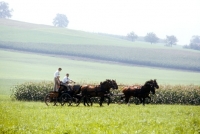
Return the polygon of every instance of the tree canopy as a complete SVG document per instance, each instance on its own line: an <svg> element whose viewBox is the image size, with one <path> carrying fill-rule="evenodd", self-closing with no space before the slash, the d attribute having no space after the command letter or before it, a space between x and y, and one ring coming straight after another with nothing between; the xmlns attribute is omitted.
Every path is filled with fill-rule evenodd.
<svg viewBox="0 0 200 134"><path fill-rule="evenodd" d="M176 37L174 35L168 36L166 34L166 42L167 44L165 45L169 46L176 45L177 41L178 41Z"/></svg>
<svg viewBox="0 0 200 134"><path fill-rule="evenodd" d="M13 9L9 10L9 6L8 3L1 1L0 4L0 18L8 18L12 17L11 12L14 10L11 10Z"/></svg>
<svg viewBox="0 0 200 134"><path fill-rule="evenodd" d="M61 14L57 14L55 18L53 20L53 25L57 27L67 27L69 22L66 16L67 15Z"/></svg>
<svg viewBox="0 0 200 134"><path fill-rule="evenodd" d="M133 32L131 32L127 34L127 38L131 40L131 41L135 41L135 38L136 40L138 36L132 31Z"/></svg>
<svg viewBox="0 0 200 134"><path fill-rule="evenodd" d="M190 43L196 44L200 44L200 36L196 35L192 36L192 39L190 41Z"/></svg>
<svg viewBox="0 0 200 134"><path fill-rule="evenodd" d="M145 37L145 41L150 42L152 45L152 43L156 43L159 39L156 35L155 33L151 32L149 34L148 32L146 36Z"/></svg>
<svg viewBox="0 0 200 134"><path fill-rule="evenodd" d="M190 40L190 48L200 50L200 36L196 35L191 37L193 38Z"/></svg>

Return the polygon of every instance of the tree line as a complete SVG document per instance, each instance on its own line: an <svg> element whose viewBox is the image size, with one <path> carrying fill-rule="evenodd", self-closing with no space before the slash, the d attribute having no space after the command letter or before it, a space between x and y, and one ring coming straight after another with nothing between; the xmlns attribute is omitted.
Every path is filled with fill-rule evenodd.
<svg viewBox="0 0 200 134"><path fill-rule="evenodd" d="M53 25L57 27L63 27L63 28L68 26L69 21L66 15L58 13L54 19L53 20ZM0 18L10 18L12 17L11 13L13 12L13 9L9 9L9 7L8 3L2 1L1 3L0 1ZM200 36L198 35L193 35L191 39L189 45L185 45L182 47L190 49L200 50ZM144 38L144 41L151 43L151 44L156 43L160 40L156 35L155 33L151 32L148 32ZM178 39L173 35L166 35L166 38L164 40L165 46L169 46L171 47L177 43L178 41ZM128 33L126 37L127 40L133 41L137 40L138 36L139 35L135 34L132 30L132 32Z"/></svg>

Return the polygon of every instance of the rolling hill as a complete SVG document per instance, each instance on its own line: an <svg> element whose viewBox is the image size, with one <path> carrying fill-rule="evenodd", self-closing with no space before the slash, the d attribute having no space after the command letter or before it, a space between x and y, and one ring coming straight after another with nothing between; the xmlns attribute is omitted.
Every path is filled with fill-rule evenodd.
<svg viewBox="0 0 200 134"><path fill-rule="evenodd" d="M71 56L89 60L93 60L98 61L98 60L112 62L120 64L133 65L164 68L171 69L178 69L192 71L200 71L200 52L194 50L190 50L184 49L180 46L170 47L165 47L164 44L152 44L145 42L132 42L125 40L117 38L102 35L95 33L89 33L82 31L73 30L65 28L58 28L50 26L33 24L11 20L4 19L0 19L0 48L3 49L16 50L36 53L43 54L61 56L59 57Z"/></svg>

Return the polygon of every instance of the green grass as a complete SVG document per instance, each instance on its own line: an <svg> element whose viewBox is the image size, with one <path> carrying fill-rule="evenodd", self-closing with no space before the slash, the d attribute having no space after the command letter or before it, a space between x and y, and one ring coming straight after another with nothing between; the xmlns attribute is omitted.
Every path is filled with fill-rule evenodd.
<svg viewBox="0 0 200 134"><path fill-rule="evenodd" d="M146 80L153 79L157 79L158 84L171 84L173 85L178 84L187 85L192 84L199 85L200 73L196 72L192 72L173 70L167 70L155 68L144 67L134 66L130 66L118 64L102 63L97 62L81 61L73 59L69 59L57 57L53 57L42 55L38 55L30 53L25 53L15 52L0 50L1 55L0 56L0 94L6 94L10 93L10 89L13 85L23 83L29 81L29 82L34 81L53 81L53 74L59 66L63 68L61 72L61 80L65 76L66 72L70 74L70 78L77 82L84 83L95 83L99 84L100 81L104 81L106 79L115 79L118 84L126 84L130 85L135 83L144 84Z"/></svg>
<svg viewBox="0 0 200 134"><path fill-rule="evenodd" d="M85 44L104 45L106 41L107 43L108 44L113 45L117 45L121 44L125 42L129 44L133 44L131 42L119 39L104 36L93 33L89 33L81 31L66 29L68 28L58 28L50 26L40 25L27 23L10 20L4 19L0 19L0 32L1 36L0 37L0 41L19 42L43 43L64 44Z"/></svg>
<svg viewBox="0 0 200 134"><path fill-rule="evenodd" d="M0 133L13 133L17 134L38 133L61 134L59 133L82 134L100 134L104 133L106 134L121 133L119 134L141 133L174 134L174 133L181 134L185 133L190 134L198 134L200 131L200 111L199 113L200 107L198 106L191 106L169 105L147 105L145 106L132 104L131 106L124 105L112 104L108 107L105 103L103 108L96 104L92 107L84 107L82 103L79 107L71 106L73 107L63 106L52 106L48 107L42 102L26 102L12 101L7 97L1 95L0 100L0 110L1 114L0 117Z"/></svg>

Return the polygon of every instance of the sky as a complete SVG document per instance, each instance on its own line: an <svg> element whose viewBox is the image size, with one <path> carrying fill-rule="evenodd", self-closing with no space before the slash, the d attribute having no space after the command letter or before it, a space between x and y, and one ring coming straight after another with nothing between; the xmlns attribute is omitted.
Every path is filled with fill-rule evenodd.
<svg viewBox="0 0 200 134"><path fill-rule="evenodd" d="M178 40L177 44L182 45L189 44L191 39L193 35L200 35L200 0L1 0L9 4L9 8L13 9L12 16L10 19L15 20L32 23L49 25L53 26L53 20L56 16L57 13L64 14L66 15L69 21L67 28L71 29L97 33L105 33L110 34L123 35L125 36L132 31L139 36L145 36L147 33L152 32L156 34L158 38L165 39L167 35L174 35Z"/></svg>

